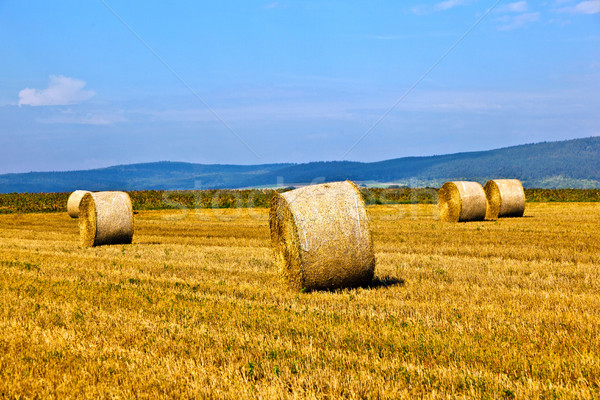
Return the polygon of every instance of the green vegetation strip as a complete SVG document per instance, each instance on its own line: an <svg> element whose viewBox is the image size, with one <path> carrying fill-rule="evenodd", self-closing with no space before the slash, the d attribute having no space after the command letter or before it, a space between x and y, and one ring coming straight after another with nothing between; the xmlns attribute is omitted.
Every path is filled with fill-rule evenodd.
<svg viewBox="0 0 600 400"><path fill-rule="evenodd" d="M134 210L153 210L206 208L269 207L274 190L223 190L177 191L147 190L149 191L129 191L133 204ZM9 194L0 194L0 214L43 212L65 212L68 197L70 193L11 193ZM437 204L437 188L361 188L366 204ZM600 202L600 189L525 189L526 198L528 202ZM280 191L291 190L287 188Z"/></svg>

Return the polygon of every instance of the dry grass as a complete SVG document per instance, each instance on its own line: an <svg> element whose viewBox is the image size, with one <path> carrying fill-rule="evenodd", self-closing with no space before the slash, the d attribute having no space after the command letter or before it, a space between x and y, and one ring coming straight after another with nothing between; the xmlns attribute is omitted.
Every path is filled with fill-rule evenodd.
<svg viewBox="0 0 600 400"><path fill-rule="evenodd" d="M79 246L77 222L64 213L2 215L0 221L0 397L83 398L141 397L284 398L412 398L416 397L533 398L596 398L600 396L600 241L600 204L528 204L525 218L448 225L432 219L436 205L369 206L377 261L375 286L334 292L299 293L286 288L277 275L269 243L268 210L205 210L181 220L176 212L142 212L137 215L134 244L85 248Z"/></svg>

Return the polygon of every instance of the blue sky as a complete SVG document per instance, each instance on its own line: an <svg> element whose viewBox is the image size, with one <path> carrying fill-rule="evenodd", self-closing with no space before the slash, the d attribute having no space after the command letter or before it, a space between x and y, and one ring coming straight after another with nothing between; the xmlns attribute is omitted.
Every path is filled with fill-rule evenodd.
<svg viewBox="0 0 600 400"><path fill-rule="evenodd" d="M354 1L145 1L0 1L0 173L80 169L163 160L215 163L250 164L344 159L366 161L497 148L517 144L600 135L600 0L499 1L449 0L439 2L397 1L358 2Z"/></svg>

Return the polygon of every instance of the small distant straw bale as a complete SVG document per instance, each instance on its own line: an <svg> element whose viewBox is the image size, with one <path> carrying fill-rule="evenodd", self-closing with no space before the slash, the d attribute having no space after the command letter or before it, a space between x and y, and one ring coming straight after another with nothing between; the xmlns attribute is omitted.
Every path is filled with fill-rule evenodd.
<svg viewBox="0 0 600 400"><path fill-rule="evenodd" d="M132 204L129 195L124 192L107 191L107 192L88 193L83 196L80 205L80 211L79 224L81 244L84 246L89 247L107 244L131 244L134 231L134 226Z"/></svg>
<svg viewBox="0 0 600 400"><path fill-rule="evenodd" d="M67 211L69 216L73 218L79 218L79 208L80 202L82 198L86 193L90 193L89 191L81 190L75 190L69 197L67 203Z"/></svg>
<svg viewBox="0 0 600 400"><path fill-rule="evenodd" d="M438 204L440 219L441 221L450 222L479 221L484 219L486 214L486 200L485 193L482 186L478 182L462 181L456 181L452 182L446 182L439 191L438 196Z"/></svg>
<svg viewBox="0 0 600 400"><path fill-rule="evenodd" d="M520 181L516 179L498 179L489 181L485 184L484 189L486 194L487 206L486 219L495 219L505 217L522 217L525 210L525 195L523 187Z"/></svg>
<svg viewBox="0 0 600 400"><path fill-rule="evenodd" d="M282 274L294 289L317 290L328 290L347 287L354 287L371 284L374 275L375 259L369 221L364 202L356 185L349 181L308 186L280 194L276 193L273 199L270 212L270 224L271 238L277 264Z"/></svg>

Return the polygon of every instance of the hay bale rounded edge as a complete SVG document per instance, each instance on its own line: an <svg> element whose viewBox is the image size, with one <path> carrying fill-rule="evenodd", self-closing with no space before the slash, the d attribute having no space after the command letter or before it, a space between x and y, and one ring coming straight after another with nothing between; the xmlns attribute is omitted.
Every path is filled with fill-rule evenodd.
<svg viewBox="0 0 600 400"><path fill-rule="evenodd" d="M344 181L308 186L277 195L273 199L269 216L271 239L277 264L281 273L294 289L315 290L330 290L338 288L353 287L371 284L374 275L375 261L370 225L364 202L358 188L351 181Z"/></svg>
<svg viewBox="0 0 600 400"><path fill-rule="evenodd" d="M455 222L478 221L484 220L486 213L486 196L483 188L478 182L462 181L454 181L452 182L446 182L440 189L438 193L438 205L440 220L447 222Z"/></svg>
<svg viewBox="0 0 600 400"><path fill-rule="evenodd" d="M499 179L487 181L484 187L486 196L487 206L486 219L494 219L506 217L522 217L525 210L525 195L523 187L520 181L516 179Z"/></svg>
<svg viewBox="0 0 600 400"><path fill-rule="evenodd" d="M110 191L105 192L89 193L84 195L80 203L79 227L81 244L87 247L110 244L130 244L132 241L134 230L133 210L131 200L128 194L124 192Z"/></svg>
<svg viewBox="0 0 600 400"><path fill-rule="evenodd" d="M73 218L78 218L80 213L79 208L81 200L86 193L92 193L84 190L77 190L72 192L68 199L67 204L67 211L69 216Z"/></svg>

